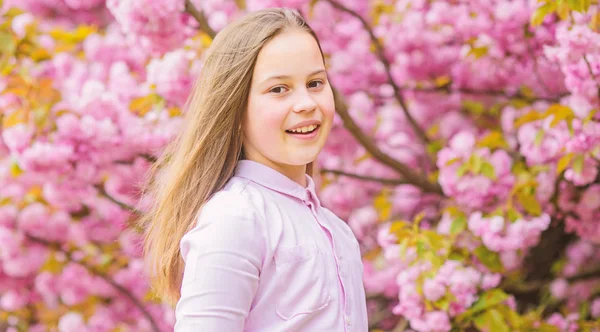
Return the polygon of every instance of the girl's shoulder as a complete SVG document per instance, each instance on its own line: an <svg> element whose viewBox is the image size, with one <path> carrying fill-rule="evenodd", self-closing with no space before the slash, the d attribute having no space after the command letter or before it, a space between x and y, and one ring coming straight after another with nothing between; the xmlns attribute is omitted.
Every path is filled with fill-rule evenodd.
<svg viewBox="0 0 600 332"><path fill-rule="evenodd" d="M255 218L256 216L254 205L251 197L245 190L248 181L240 181L234 178L230 181L220 190L216 192L208 199L200 210L199 219L214 219L218 217L217 219L242 219Z"/></svg>
<svg viewBox="0 0 600 332"><path fill-rule="evenodd" d="M244 191L242 186L228 184L224 188L214 193L204 204L200 209L196 217L196 222L193 228L183 236L180 242L180 250L184 256L192 248L199 250L212 250L216 248L237 248L248 244L259 245L263 240L264 229L262 219L258 218L251 199Z"/></svg>

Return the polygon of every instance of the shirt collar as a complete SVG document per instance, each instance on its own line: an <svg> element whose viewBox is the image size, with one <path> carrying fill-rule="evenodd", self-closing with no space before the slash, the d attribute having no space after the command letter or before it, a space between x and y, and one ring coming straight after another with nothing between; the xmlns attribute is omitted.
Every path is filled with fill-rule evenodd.
<svg viewBox="0 0 600 332"><path fill-rule="evenodd" d="M278 171L263 164L250 160L239 160L236 168L235 175L241 177L245 178L270 189L287 195L295 197L305 202L312 201L318 206L320 205L320 201L319 201L315 191L315 184L312 178L306 173L307 187L305 188L296 182L292 180Z"/></svg>

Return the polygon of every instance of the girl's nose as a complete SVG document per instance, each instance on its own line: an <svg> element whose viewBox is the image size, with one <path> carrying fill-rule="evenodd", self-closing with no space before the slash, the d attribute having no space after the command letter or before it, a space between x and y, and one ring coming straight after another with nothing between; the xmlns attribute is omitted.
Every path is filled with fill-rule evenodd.
<svg viewBox="0 0 600 332"><path fill-rule="evenodd" d="M305 90L301 92L293 106L293 111L297 113L307 111L312 111L316 109L317 108L317 104L313 98L310 94L310 92L306 90Z"/></svg>

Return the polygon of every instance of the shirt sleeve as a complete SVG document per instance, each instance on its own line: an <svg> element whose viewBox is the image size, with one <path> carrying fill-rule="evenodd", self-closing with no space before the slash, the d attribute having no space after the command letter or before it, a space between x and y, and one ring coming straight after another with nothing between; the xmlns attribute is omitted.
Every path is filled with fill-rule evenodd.
<svg viewBox="0 0 600 332"><path fill-rule="evenodd" d="M175 313L176 319L175 332L208 331L228 332L242 331L258 286L260 268L262 264L264 237L253 206L249 200L240 193L228 192L219 192L204 205L199 216L197 225L181 239L180 246L185 265L183 280L181 290L181 297L176 306Z"/></svg>

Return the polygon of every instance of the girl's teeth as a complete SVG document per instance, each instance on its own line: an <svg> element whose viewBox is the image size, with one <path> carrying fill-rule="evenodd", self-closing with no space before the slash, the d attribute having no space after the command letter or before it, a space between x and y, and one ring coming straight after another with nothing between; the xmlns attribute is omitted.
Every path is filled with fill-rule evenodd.
<svg viewBox="0 0 600 332"><path fill-rule="evenodd" d="M313 131L317 126L315 125L309 125L311 126L307 126L299 128L292 130L291 131L291 132L298 133L305 133Z"/></svg>

